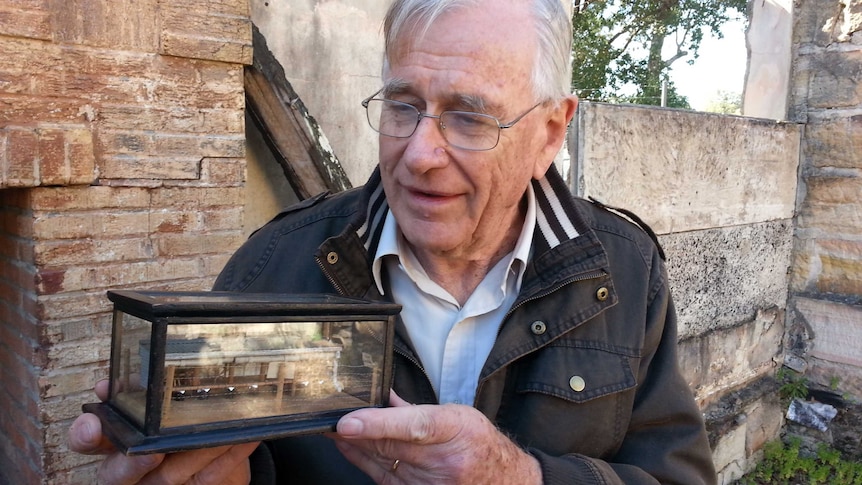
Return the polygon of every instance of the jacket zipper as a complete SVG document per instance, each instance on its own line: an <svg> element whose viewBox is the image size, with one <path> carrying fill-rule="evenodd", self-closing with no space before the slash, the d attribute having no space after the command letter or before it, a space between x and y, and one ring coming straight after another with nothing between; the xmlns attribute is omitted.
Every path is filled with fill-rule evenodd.
<svg viewBox="0 0 862 485"><path fill-rule="evenodd" d="M607 272L603 270L597 270L588 273L582 274L565 281L554 287L538 294L525 299L514 305L509 310L504 316L503 321L504 321L517 309L527 303L544 297L558 290L563 287L576 282L600 278L608 275Z"/></svg>
<svg viewBox="0 0 862 485"><path fill-rule="evenodd" d="M315 261L328 281L332 284L341 296L348 296L345 288L336 281L329 273L319 257L315 257ZM400 349L393 344L393 351L400 355L413 364L420 370L425 377L427 382L431 385L433 392L433 385L427 372L418 360ZM379 342L384 343L380 336L375 333L377 332L371 332L372 336Z"/></svg>
<svg viewBox="0 0 862 485"><path fill-rule="evenodd" d="M346 289L331 276L324 265L319 257L315 257L315 261L328 281L332 284L341 296L348 296Z"/></svg>

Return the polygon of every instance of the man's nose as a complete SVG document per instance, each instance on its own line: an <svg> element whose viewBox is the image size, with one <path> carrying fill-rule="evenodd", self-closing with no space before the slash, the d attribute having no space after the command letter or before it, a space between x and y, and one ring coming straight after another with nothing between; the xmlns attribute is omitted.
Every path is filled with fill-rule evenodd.
<svg viewBox="0 0 862 485"><path fill-rule="evenodd" d="M441 166L446 162L445 149L448 145L440 127L438 118L423 116L420 120L415 131L409 139L404 155L404 160L411 170L421 172Z"/></svg>

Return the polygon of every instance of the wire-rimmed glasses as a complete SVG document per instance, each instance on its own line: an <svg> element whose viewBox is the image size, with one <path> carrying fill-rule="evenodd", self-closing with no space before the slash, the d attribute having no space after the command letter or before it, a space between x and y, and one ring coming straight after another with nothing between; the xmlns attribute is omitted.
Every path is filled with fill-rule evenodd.
<svg viewBox="0 0 862 485"><path fill-rule="evenodd" d="M503 124L495 117L487 114L467 111L448 110L436 115L421 112L413 105L393 100L375 98L379 91L361 102L366 111L369 125L377 132L385 136L397 138L408 138L412 136L422 118L434 118L444 138L450 145L464 150L477 151L491 150L498 145L501 130L510 128L542 103L536 104L509 123Z"/></svg>

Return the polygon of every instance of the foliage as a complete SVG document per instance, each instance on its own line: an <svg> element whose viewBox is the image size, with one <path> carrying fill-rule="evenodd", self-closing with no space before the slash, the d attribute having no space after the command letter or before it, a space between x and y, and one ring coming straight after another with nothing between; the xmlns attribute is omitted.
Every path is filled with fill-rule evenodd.
<svg viewBox="0 0 862 485"><path fill-rule="evenodd" d="M824 444L819 445L815 456L808 456L801 452L801 441L798 437L792 439L786 444L780 441L769 442L764 447L764 457L753 472L742 478L738 483L745 485L784 483L831 484L862 485L862 462L855 462L842 459L840 452Z"/></svg>
<svg viewBox="0 0 862 485"><path fill-rule="evenodd" d="M660 104L662 82L668 82L668 107L688 107L687 99L677 94L668 76L671 64L686 57L691 64L698 56L698 50L705 34L722 37L720 26L738 14L745 12L747 0L646 0L635 2L616 0L576 0L574 4L573 25L573 88L580 98L592 100L634 102L656 105ZM663 58L665 42L675 43L675 52L669 57ZM627 96L618 94L627 86L633 86L637 93Z"/></svg>
<svg viewBox="0 0 862 485"><path fill-rule="evenodd" d="M705 110L705 111L715 113L741 115L742 99L741 93L737 92L719 91L714 99L710 101Z"/></svg>
<svg viewBox="0 0 862 485"><path fill-rule="evenodd" d="M781 367L776 373L776 378L782 384L779 388L779 393L781 397L787 400L791 400L795 398L804 399L808 396L808 380L800 374L785 367Z"/></svg>

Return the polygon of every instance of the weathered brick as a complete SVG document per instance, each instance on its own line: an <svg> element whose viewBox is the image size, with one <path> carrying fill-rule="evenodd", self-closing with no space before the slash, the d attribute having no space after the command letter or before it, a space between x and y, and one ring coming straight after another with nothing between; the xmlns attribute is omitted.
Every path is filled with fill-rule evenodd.
<svg viewBox="0 0 862 485"><path fill-rule="evenodd" d="M242 133L244 127L243 112L239 110L214 108L210 109L181 110L158 107L126 105L124 106L104 106L100 108L100 119L104 128L109 129L154 130L169 132L202 133L216 133L231 134Z"/></svg>
<svg viewBox="0 0 862 485"><path fill-rule="evenodd" d="M38 129L37 131L39 148L37 163L39 176L38 185L46 184L55 185L63 184L69 181L69 165L67 164L65 135L62 130L54 129Z"/></svg>
<svg viewBox="0 0 862 485"><path fill-rule="evenodd" d="M794 21L793 38L794 43L807 44L811 43L824 47L833 42L835 38L831 28L825 27L834 25L836 16L839 12L838 3L833 0L807 0L803 2L798 2L793 12Z"/></svg>
<svg viewBox="0 0 862 485"><path fill-rule="evenodd" d="M199 178L200 168L199 164L200 159L196 157L171 157L167 158L142 156L116 155L102 158L100 162L100 177L104 179L174 179L195 180Z"/></svg>
<svg viewBox="0 0 862 485"><path fill-rule="evenodd" d="M75 239L95 237L100 238L127 237L136 234L146 234L148 223L148 214L144 212L93 212L89 213L66 213L42 215L36 216L34 220L34 236L38 239Z"/></svg>
<svg viewBox="0 0 862 485"><path fill-rule="evenodd" d="M106 338L84 343L84 345L80 342L73 342L70 344L63 343L52 346L49 350L47 356L47 366L53 371L61 369L83 366L88 366L92 364L103 364L110 359L110 340ZM92 381L94 386L96 381Z"/></svg>
<svg viewBox="0 0 862 485"><path fill-rule="evenodd" d="M191 153L197 159L205 157L244 157L245 143L244 135L225 136L192 135L169 133L162 133L119 131L104 132L100 134L98 141L100 152L108 154L135 155L140 156L145 155L162 157L166 158L177 157L188 158Z"/></svg>
<svg viewBox="0 0 862 485"><path fill-rule="evenodd" d="M83 265L124 261L130 262L152 258L153 252L150 239L138 237L125 239L109 239L105 240L83 239L52 241L37 241L35 250L36 256L35 264L39 266L52 266Z"/></svg>
<svg viewBox="0 0 862 485"><path fill-rule="evenodd" d="M250 64L252 60L251 21L247 14L233 15L211 10L209 5L204 9L177 3L169 3L160 11L163 30L161 34L161 53L182 57L187 57L245 64ZM202 36L200 32L207 32L207 36Z"/></svg>
<svg viewBox="0 0 862 485"><path fill-rule="evenodd" d="M817 54L810 59L810 66L812 70L808 95L808 105L813 108L831 109L838 108L854 108L862 104L862 83L856 81L862 77L862 51L834 52L826 51Z"/></svg>
<svg viewBox="0 0 862 485"><path fill-rule="evenodd" d="M237 186L242 184L246 179L246 164L244 159L238 158L203 158L201 165L201 180L208 184L222 186Z"/></svg>
<svg viewBox="0 0 862 485"><path fill-rule="evenodd" d="M807 237L806 233L812 230L819 230L823 234L828 234L835 238L841 235L853 236L862 234L862 179L858 178L830 177L808 177L806 196L797 218L797 223L801 237ZM823 237L812 233L812 237Z"/></svg>
<svg viewBox="0 0 862 485"><path fill-rule="evenodd" d="M75 293L60 293L53 295L40 295L36 301L37 307L33 314L42 321L63 320L107 312L111 310L111 304L102 290L97 292Z"/></svg>
<svg viewBox="0 0 862 485"><path fill-rule="evenodd" d="M44 123L64 123L79 124L86 120L88 109L86 104L82 104L81 100L46 98L39 95L32 96L12 95L0 92L0 120L8 130L15 128L20 129L31 128L36 119ZM7 75L0 69L0 76ZM0 128L0 136L6 131ZM0 59L4 53L0 51Z"/></svg>
<svg viewBox="0 0 862 485"><path fill-rule="evenodd" d="M119 286L134 285L142 285L148 281L148 268L152 265L150 261L124 264L76 266L55 270L40 270L38 290L40 295L96 289L106 289Z"/></svg>
<svg viewBox="0 0 862 485"><path fill-rule="evenodd" d="M862 116L853 116L849 117L810 123L806 126L805 153L810 165L814 167L862 168Z"/></svg>
<svg viewBox="0 0 862 485"><path fill-rule="evenodd" d="M0 187L30 187L38 184L38 170L39 142L38 137L33 130L14 129L7 132L7 144L8 162L0 176Z"/></svg>
<svg viewBox="0 0 862 485"><path fill-rule="evenodd" d="M63 187L37 188L32 190L32 200L29 206L36 211L70 211L90 209L132 208L146 208L149 204L149 194L148 189L136 187L124 187L118 188L103 186L93 187Z"/></svg>
<svg viewBox="0 0 862 485"><path fill-rule="evenodd" d="M165 235L155 238L158 254L165 256L198 255L216 253L229 253L236 250L243 241L242 235L234 233L221 234L187 234Z"/></svg>
<svg viewBox="0 0 862 485"><path fill-rule="evenodd" d="M156 27L158 4L158 0L70 0L59 2L52 2L55 26L56 41L122 49L152 51L157 47Z"/></svg>
<svg viewBox="0 0 862 485"><path fill-rule="evenodd" d="M68 169L67 179L62 180L62 183L69 184L90 184L96 180L96 158L94 150L93 136L91 131L87 129L69 129L64 132L64 137L66 145L66 165Z"/></svg>
<svg viewBox="0 0 862 485"><path fill-rule="evenodd" d="M200 276L200 268L201 266L199 257L186 258L176 257L159 260L148 266L148 281L154 282L181 279Z"/></svg>
<svg viewBox="0 0 862 485"><path fill-rule="evenodd" d="M92 371L88 369L84 370L64 370L54 369L49 375L39 376L38 383L40 390L40 398L46 398L60 396L93 388L95 384L95 380Z"/></svg>
<svg viewBox="0 0 862 485"><path fill-rule="evenodd" d="M216 276L220 273L227 263L232 253L217 254L211 255L203 259L203 268L200 275L207 277L203 287L207 289L211 288Z"/></svg>
<svg viewBox="0 0 862 485"><path fill-rule="evenodd" d="M212 231L221 231L226 230L238 232L242 230L244 209L243 207L225 207L227 208L212 209L208 210L202 214L203 218L202 226Z"/></svg>
<svg viewBox="0 0 862 485"><path fill-rule="evenodd" d="M0 5L0 33L13 37L22 37L47 40L52 39L51 18L47 0L18 0L10 5Z"/></svg>
<svg viewBox="0 0 862 485"><path fill-rule="evenodd" d="M196 188L192 187L172 188L166 187L152 190L153 207L195 209L225 206L238 206L243 204L244 198L244 189L240 187L218 187Z"/></svg>
<svg viewBox="0 0 862 485"><path fill-rule="evenodd" d="M203 213L198 211L178 211L171 208L165 208L158 210L154 210L151 214L149 231L153 233L184 233L192 231L199 231L209 229L202 224L203 218Z"/></svg>

